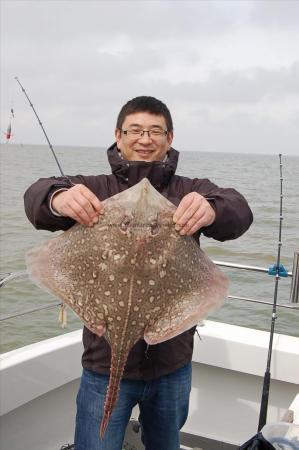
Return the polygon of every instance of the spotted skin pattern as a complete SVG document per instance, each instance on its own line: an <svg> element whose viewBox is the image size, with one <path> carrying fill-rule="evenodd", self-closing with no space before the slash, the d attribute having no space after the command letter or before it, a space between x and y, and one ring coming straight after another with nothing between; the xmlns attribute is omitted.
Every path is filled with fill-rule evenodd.
<svg viewBox="0 0 299 450"><path fill-rule="evenodd" d="M55 295L72 308L90 330L99 336L104 335L111 348L111 366L109 383L105 401L103 417L100 428L100 436L103 437L118 396L120 382L129 352L137 341L142 338L151 345L165 341L189 329L200 321L213 309L221 305L227 294L228 280L199 247L193 237L181 236L174 228L173 215L176 207L155 190L146 178L133 187L104 201L104 215L99 217L99 222L91 228L76 223L72 228L29 252L26 260L28 270L34 282Z"/></svg>

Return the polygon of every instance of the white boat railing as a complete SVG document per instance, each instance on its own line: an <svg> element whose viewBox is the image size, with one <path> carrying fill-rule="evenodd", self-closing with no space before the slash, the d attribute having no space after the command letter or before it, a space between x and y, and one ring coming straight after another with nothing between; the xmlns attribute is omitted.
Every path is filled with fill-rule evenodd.
<svg viewBox="0 0 299 450"><path fill-rule="evenodd" d="M286 271L283 266L279 266L279 273L280 277L291 277L292 281L290 293L290 303L294 304L295 303L299 303L299 251L295 251L293 259L293 268L292 272ZM276 265L269 268L239 264L214 260L213 262L217 265L223 267L236 268L236 269L253 271L258 272L265 273L271 275L275 275ZM245 300L245 298L235 297L233 296L229 298L236 298ZM253 301L253 299L248 299L248 301ZM297 309L297 307L294 308Z"/></svg>

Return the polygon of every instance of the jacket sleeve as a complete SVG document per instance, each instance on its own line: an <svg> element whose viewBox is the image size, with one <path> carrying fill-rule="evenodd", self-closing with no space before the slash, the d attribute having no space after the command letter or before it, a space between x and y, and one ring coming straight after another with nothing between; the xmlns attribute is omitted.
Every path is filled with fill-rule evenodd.
<svg viewBox="0 0 299 450"><path fill-rule="evenodd" d="M199 193L207 198L216 213L216 217L213 224L200 230L206 237L211 237L217 240L222 241L238 238L249 228L253 220L253 214L245 198L239 192L232 188L221 188L206 179L200 180L196 178L193 182L193 186L192 190Z"/></svg>
<svg viewBox="0 0 299 450"><path fill-rule="evenodd" d="M24 195L24 203L26 215L35 228L40 229L44 229L49 231L66 230L72 226L75 222L73 219L54 215L49 208L49 199L54 192L63 188L70 188L71 185L68 179L52 177L50 178L41 178L27 189ZM69 177L74 184L83 182L80 176L75 177Z"/></svg>

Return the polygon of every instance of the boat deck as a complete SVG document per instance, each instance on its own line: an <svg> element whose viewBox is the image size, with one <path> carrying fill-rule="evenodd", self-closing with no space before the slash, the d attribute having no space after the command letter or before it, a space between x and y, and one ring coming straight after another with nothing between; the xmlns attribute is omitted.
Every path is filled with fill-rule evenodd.
<svg viewBox="0 0 299 450"><path fill-rule="evenodd" d="M238 447L230 444L225 443L188 434L188 433L181 432L181 445L180 450L237 450ZM140 429L139 425L137 421L131 420L127 428L126 434L122 450L145 450L145 448L141 441L139 429ZM58 450L75 450L74 444L67 444L63 446Z"/></svg>
<svg viewBox="0 0 299 450"><path fill-rule="evenodd" d="M194 435L189 434L181 431L181 446L180 450L237 450L238 447L234 445ZM138 422L131 420L127 428L125 440L123 450L146 450L141 441L140 434L138 430Z"/></svg>

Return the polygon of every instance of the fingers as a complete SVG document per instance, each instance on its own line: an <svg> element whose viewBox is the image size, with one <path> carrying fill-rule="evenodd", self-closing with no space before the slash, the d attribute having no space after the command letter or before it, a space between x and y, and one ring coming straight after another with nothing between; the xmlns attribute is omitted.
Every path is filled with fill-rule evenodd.
<svg viewBox="0 0 299 450"><path fill-rule="evenodd" d="M98 221L98 214L100 214L102 210L102 207L100 202L94 194L87 188L84 186L78 191L80 192L74 191L74 192L67 206L68 206L78 222L84 225L90 225L90 226Z"/></svg>
<svg viewBox="0 0 299 450"><path fill-rule="evenodd" d="M106 323L104 322L96 326L96 334L100 337L104 335L106 331Z"/></svg>
<svg viewBox="0 0 299 450"><path fill-rule="evenodd" d="M89 325L86 322L86 325L90 330L91 331L95 334L100 337L104 335L106 332L106 323L103 321L99 322L101 323Z"/></svg>
<svg viewBox="0 0 299 450"><path fill-rule="evenodd" d="M103 213L103 209L102 204L96 196L85 186L81 184L78 184L66 191L60 192L52 198L52 207L60 214L73 219L83 225L87 226L91 226L98 221L98 215Z"/></svg>
<svg viewBox="0 0 299 450"><path fill-rule="evenodd" d="M173 219L176 224L175 228L182 235L192 235L201 228L209 225L213 223L215 219L216 215L214 210L206 199L195 191L186 195L181 201L174 215Z"/></svg>

